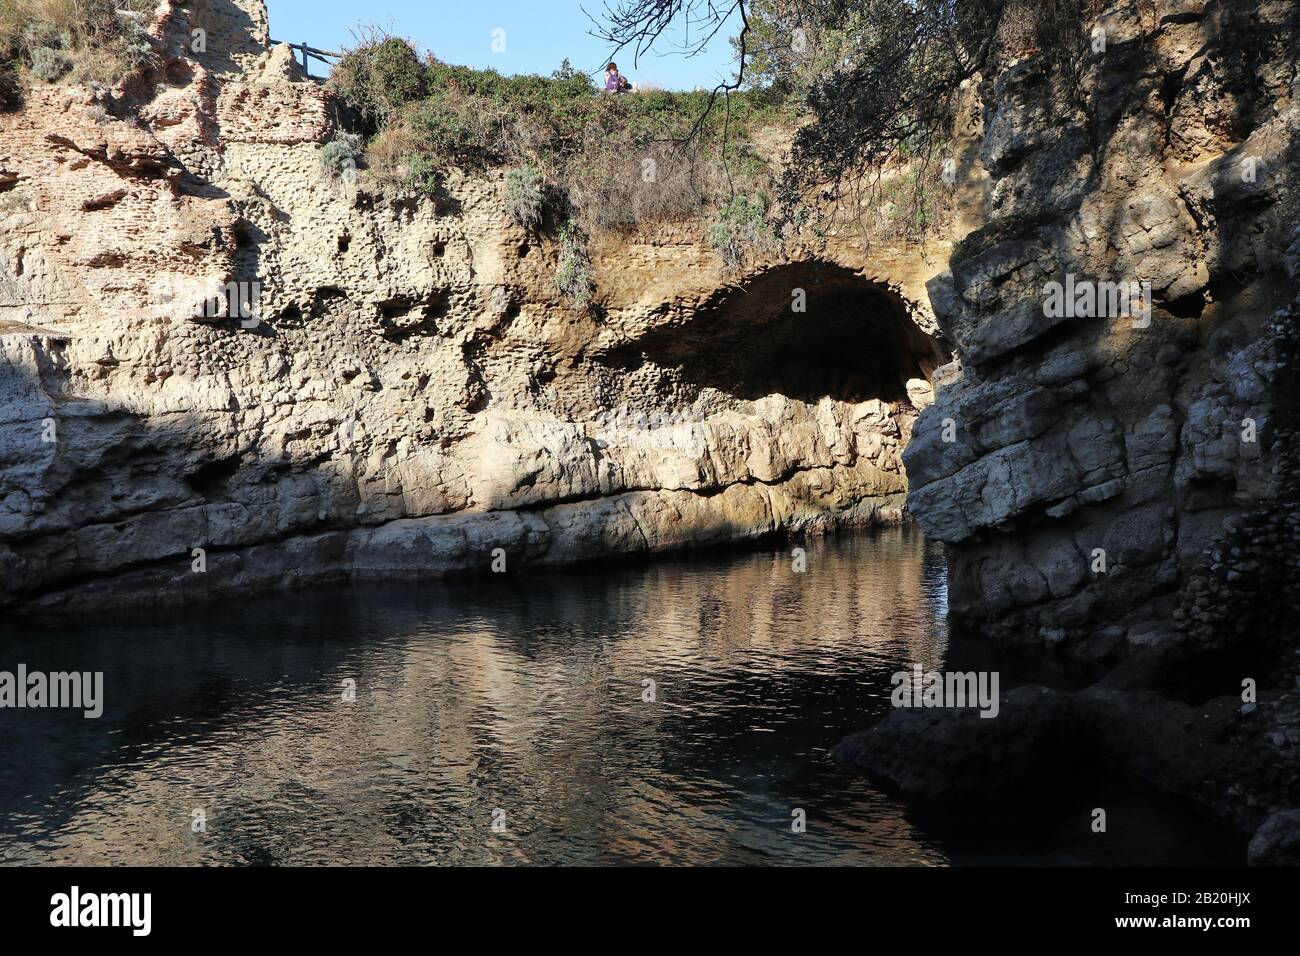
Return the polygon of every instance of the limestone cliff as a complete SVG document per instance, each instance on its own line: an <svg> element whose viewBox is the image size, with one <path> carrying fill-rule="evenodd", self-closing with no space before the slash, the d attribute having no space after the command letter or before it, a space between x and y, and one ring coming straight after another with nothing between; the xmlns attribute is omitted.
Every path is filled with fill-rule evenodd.
<svg viewBox="0 0 1300 956"><path fill-rule="evenodd" d="M1014 641L1089 659L1121 657L1128 649L1191 634L1271 640L1289 617L1268 611L1300 603L1295 574L1300 533L1292 480L1295 386L1292 356L1300 250L1296 172L1300 157L1300 106L1296 100L1297 7L1288 2L1202 2L1112 4L1098 21L1077 88L1068 88L1043 54L1004 63L984 81L978 166L989 175L988 216L956 249L948 270L929 282L930 298L962 366L921 419L906 457L912 510L928 534L949 543L952 613ZM1125 315L1076 297L1073 310L1052 309L1048 287L1122 282L1149 290L1149 301Z"/></svg>
<svg viewBox="0 0 1300 956"><path fill-rule="evenodd" d="M840 745L838 755L921 797L969 801L973 780L997 779L980 797L1029 792L1066 776L1073 800L1091 798L1099 764L1186 797L1255 836L1249 852L1256 863L1300 862L1300 661L1294 621L1300 602L1300 508L1297 502L1297 320L1300 316L1300 103L1297 99L1300 8L1288 1L1111 3L1097 21L1075 84L1042 52L1004 60L983 77L974 169L987 176L984 220L957 244L948 268L929 282L930 301L960 363L936 373L937 400L920 415L906 458L910 509L927 534L947 543L952 617L1042 662L1055 659L1074 672L1061 688L1021 687L1007 697L997 722L959 711L901 711ZM1100 680L1078 691L1079 664Z"/></svg>
<svg viewBox="0 0 1300 956"><path fill-rule="evenodd" d="M163 64L110 90L54 85L30 90L21 110L0 117L0 605L48 606L172 600L350 577L488 571L497 553L512 568L753 537L780 529L809 531L902 519L906 482L900 458L933 368L946 358L922 285L934 268L912 249L834 244L812 256L762 263L740 282L727 280L698 223L597 239L594 306L575 310L554 288L556 241L511 223L500 174L452 174L439 201L321 170L320 151L339 121L331 96L270 41L261 0L203 0L184 6L162 2L150 31ZM205 50L193 51L192 30L205 30ZM792 307L793 291L802 289L807 311Z"/></svg>

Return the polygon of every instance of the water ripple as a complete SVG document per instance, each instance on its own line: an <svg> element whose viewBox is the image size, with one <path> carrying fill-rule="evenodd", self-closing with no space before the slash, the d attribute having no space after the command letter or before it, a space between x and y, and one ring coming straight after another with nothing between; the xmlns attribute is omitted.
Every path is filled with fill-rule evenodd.
<svg viewBox="0 0 1300 956"><path fill-rule="evenodd" d="M807 544L808 571L796 575L784 550L708 554L650 564L462 582L340 589L281 595L184 613L45 629L0 629L0 667L104 670L106 706L101 720L48 711L0 711L7 758L0 770L0 863L175 864L779 864L946 863L951 851L916 826L898 802L833 766L826 753L839 738L870 723L888 708L889 674L916 661L939 664L946 648L946 581L941 552L913 532L897 530ZM805 833L791 828L797 811L807 818ZM352 681L356 700L342 699Z"/></svg>

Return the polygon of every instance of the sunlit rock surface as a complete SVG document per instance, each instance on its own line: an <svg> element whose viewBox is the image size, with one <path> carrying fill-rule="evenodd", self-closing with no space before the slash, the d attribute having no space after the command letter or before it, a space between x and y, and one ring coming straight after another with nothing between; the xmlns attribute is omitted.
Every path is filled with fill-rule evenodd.
<svg viewBox="0 0 1300 956"><path fill-rule="evenodd" d="M322 172L319 149L334 133L335 106L320 84L301 75L287 47L270 47L260 0L210 0L189 10L163 4L152 30L168 51L165 66L139 83L109 92L54 85L33 91L20 112L0 116L0 390L0 603L93 604L177 599L347 577L488 571L499 548L512 568L751 538L781 529L816 530L902 521L906 480L900 457L934 368L948 359L924 293L928 267L911 248L835 245L801 259L762 263L738 283L724 276L699 223L595 239L595 307L575 310L554 289L556 241L515 226L507 216L502 174L452 175L439 202ZM205 310L204 302L226 283L256 299L256 316L233 300ZM195 26L208 30L208 53L192 53L186 41Z"/></svg>

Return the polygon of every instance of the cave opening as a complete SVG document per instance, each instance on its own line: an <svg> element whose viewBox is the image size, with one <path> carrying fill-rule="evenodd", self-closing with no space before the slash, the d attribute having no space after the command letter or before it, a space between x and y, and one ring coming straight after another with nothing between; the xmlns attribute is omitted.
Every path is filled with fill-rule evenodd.
<svg viewBox="0 0 1300 956"><path fill-rule="evenodd" d="M887 402L906 401L908 380L929 380L934 369L948 360L940 344L915 324L903 299L893 290L839 264L815 260L772 267L739 286L720 289L684 321L657 329L610 355L612 364L629 370L649 361L661 367L677 369L688 381L752 401L774 393L813 404L824 397L855 403L875 399Z"/></svg>

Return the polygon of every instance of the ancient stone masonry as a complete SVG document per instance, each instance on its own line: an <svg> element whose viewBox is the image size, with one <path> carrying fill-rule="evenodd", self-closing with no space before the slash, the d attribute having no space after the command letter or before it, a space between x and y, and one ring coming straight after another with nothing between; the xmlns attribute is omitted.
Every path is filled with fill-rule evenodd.
<svg viewBox="0 0 1300 956"><path fill-rule="evenodd" d="M306 582L488 570L499 548L511 568L744 539L779 530L808 531L902 520L906 483L900 458L918 408L930 400L929 371L946 355L924 297L924 267L897 249L834 248L800 260L764 262L741 284L727 282L698 222L633 236L595 237L596 302L575 310L554 290L555 238L517 228L506 214L502 174L450 174L440 202L380 186L364 173L336 178L321 169L320 147L334 135L336 108L321 84L303 77L287 48L270 46L260 0L162 4L152 32L164 64L109 91L56 85L31 90L21 111L0 117L0 604L57 607L195 598ZM806 313L791 310L793 288L806 292ZM205 30L206 50L193 50L193 30ZM795 350L800 360L791 372L780 357Z"/></svg>

